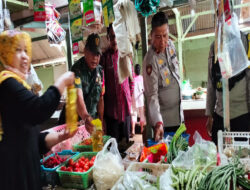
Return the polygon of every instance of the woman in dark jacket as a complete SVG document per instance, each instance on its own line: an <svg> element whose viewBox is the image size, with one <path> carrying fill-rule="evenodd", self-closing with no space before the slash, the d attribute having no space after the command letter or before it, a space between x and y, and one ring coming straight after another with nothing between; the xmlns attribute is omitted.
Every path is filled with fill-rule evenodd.
<svg viewBox="0 0 250 190"><path fill-rule="evenodd" d="M25 81L30 66L31 56L31 41L30 37L27 33L14 31L5 31L0 34L0 61L4 69L0 73L0 190L36 190L41 189L40 182L40 154L49 150L53 145L74 135L66 131L59 133L40 133L39 129L36 125L41 123L50 118L57 107L64 88L74 83L74 74L70 72L65 73L56 81L54 85L49 87L47 91L40 97L36 96L30 91L30 87Z"/></svg>

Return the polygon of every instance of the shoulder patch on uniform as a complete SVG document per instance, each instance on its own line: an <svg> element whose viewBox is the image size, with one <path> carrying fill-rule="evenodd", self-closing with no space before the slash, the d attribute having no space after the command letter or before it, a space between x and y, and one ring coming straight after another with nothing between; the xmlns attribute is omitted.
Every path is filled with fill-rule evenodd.
<svg viewBox="0 0 250 190"><path fill-rule="evenodd" d="M78 77L75 78L75 83L76 85L80 85L81 81L82 80Z"/></svg>
<svg viewBox="0 0 250 190"><path fill-rule="evenodd" d="M146 67L146 71L148 75L151 75L152 71L152 65L147 65Z"/></svg>

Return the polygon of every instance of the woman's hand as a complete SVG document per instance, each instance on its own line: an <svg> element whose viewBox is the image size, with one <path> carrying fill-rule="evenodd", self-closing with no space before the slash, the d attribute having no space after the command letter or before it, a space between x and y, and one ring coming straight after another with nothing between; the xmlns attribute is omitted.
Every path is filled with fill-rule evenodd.
<svg viewBox="0 0 250 190"><path fill-rule="evenodd" d="M62 132L56 133L48 133L45 138L46 145L48 149L50 149L55 145L69 138L73 137L76 133L78 129L78 128L74 131L70 133L70 131L69 130L65 128Z"/></svg>
<svg viewBox="0 0 250 190"><path fill-rule="evenodd" d="M65 88L66 87L74 84L75 76L73 72L67 72L63 74L57 79L57 80L54 85L56 87L57 87L60 92L60 94L62 94Z"/></svg>

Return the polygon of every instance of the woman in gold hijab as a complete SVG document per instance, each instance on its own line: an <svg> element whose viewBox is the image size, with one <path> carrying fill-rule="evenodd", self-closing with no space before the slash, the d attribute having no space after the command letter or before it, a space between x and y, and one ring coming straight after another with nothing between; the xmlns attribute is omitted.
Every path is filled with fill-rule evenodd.
<svg viewBox="0 0 250 190"><path fill-rule="evenodd" d="M74 135L70 134L66 131L59 134L41 133L39 129L36 125L41 123L50 118L53 113L59 104L60 98L64 88L74 83L74 74L70 72L65 73L56 81L54 85L49 87L47 91L40 97L36 96L30 91L30 87L25 81L30 66L31 56L31 41L30 37L27 33L14 31L5 31L0 34L0 60L2 67L0 74L0 166L0 190L36 190L41 189L40 180L40 154L46 152L54 145L61 141Z"/></svg>

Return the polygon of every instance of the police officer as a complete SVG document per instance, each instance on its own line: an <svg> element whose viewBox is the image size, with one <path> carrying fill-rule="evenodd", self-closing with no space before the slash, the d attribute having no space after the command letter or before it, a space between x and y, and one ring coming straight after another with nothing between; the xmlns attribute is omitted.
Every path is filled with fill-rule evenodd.
<svg viewBox="0 0 250 190"><path fill-rule="evenodd" d="M145 56L143 64L143 75L146 101L147 105L147 123L154 128L154 135L156 142L163 137L165 131L176 131L183 120L183 113L181 103L180 81L179 70L179 66L174 45L172 41L168 37L168 18L163 12L159 12L153 16L151 23L152 28L151 35L152 43L150 48Z"/></svg>
<svg viewBox="0 0 250 190"><path fill-rule="evenodd" d="M208 134L212 137L212 141L217 145L217 134L218 130L224 131L223 116L223 108L222 85L222 77L220 67L217 59L215 63L215 54L214 41L210 47L208 62L208 84L207 89L206 112L207 117L208 115L208 120L206 125ZM250 69L247 68L241 72L233 77L229 78L229 93L230 115L230 131L250 131ZM249 56L250 60L250 53L248 37L243 33L241 31L241 40L246 52ZM249 37L250 40L250 34Z"/></svg>
<svg viewBox="0 0 250 190"><path fill-rule="evenodd" d="M104 105L103 100L104 86L104 82L103 71L102 67L99 63L101 54L100 42L100 38L98 34L90 34L87 39L84 51L84 56L80 59L73 65L71 70L75 73L76 78L75 85L77 89L77 96L78 94L77 103L77 110L80 117L85 121L85 125L88 131L92 133L93 127L91 122L94 117L94 119L98 118L103 121L103 113ZM60 115L60 123L65 123L65 115L63 119Z"/></svg>

